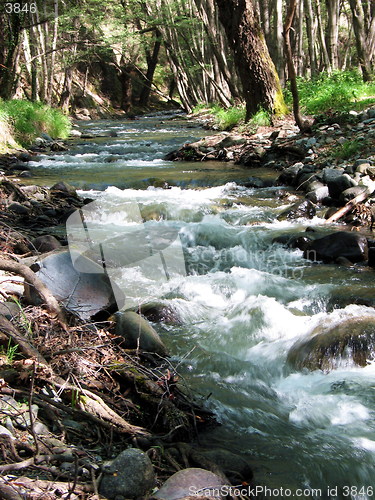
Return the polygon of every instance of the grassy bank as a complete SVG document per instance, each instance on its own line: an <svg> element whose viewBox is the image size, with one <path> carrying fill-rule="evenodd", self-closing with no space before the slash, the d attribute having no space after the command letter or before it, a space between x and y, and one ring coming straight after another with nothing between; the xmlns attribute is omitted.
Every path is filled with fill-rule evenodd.
<svg viewBox="0 0 375 500"><path fill-rule="evenodd" d="M355 110L359 111L366 108L375 103L375 82L364 83L359 72L355 71L338 71L331 75L323 73L317 78L313 79L298 78L298 86L301 110L303 114L314 115L323 114L329 112L346 112L350 110ZM261 109L254 115L248 124L244 125L246 112L244 104L239 104L226 109L217 104L201 103L194 108L193 113L198 114L209 113L212 117L213 124L220 130L228 130L243 125L245 130L249 130L253 127L270 125L271 121L269 113ZM286 104L292 108L292 96L287 87L284 92Z"/></svg>
<svg viewBox="0 0 375 500"><path fill-rule="evenodd" d="M0 153L5 153L15 149L29 146L41 133L45 133L54 139L63 139L68 137L71 125L69 118L64 115L60 110L52 108L39 102L32 102L24 100L16 100L4 101L0 99Z"/></svg>

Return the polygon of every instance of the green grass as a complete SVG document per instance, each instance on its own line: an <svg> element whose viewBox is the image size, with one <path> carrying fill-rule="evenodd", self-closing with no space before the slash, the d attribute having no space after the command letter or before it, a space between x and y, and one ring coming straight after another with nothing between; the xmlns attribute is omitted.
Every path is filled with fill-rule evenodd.
<svg viewBox="0 0 375 500"><path fill-rule="evenodd" d="M0 117L2 116L11 128L13 133L14 140L24 146L30 145L37 136L44 132L51 136L54 139L63 139L68 137L71 125L69 118L64 115L60 110L52 108L39 102L32 102L24 100L15 100L5 101L0 100Z"/></svg>
<svg viewBox="0 0 375 500"><path fill-rule="evenodd" d="M354 140L345 142L345 143L336 147L332 154L333 157L340 160L345 160L349 159L358 154L367 147L367 141L363 141L355 139Z"/></svg>
<svg viewBox="0 0 375 500"><path fill-rule="evenodd" d="M345 112L351 110L361 110L375 103L375 82L364 83L359 72L352 70L350 71L338 71L329 76L323 73L318 78L311 80L299 78L298 83L301 111L306 114L310 114L314 115L331 111L340 111ZM285 97L288 104L291 105L291 94L287 89Z"/></svg>

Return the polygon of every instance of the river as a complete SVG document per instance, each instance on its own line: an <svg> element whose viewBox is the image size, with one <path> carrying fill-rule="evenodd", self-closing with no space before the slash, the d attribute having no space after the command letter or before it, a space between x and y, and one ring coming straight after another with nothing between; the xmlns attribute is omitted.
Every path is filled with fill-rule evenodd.
<svg viewBox="0 0 375 500"><path fill-rule="evenodd" d="M144 226L153 231L161 221L178 235L187 273L173 271L163 283L144 272L138 261L114 272L116 284L133 293L135 303L156 301L170 308L179 319L179 324L160 323L154 325L173 355L171 360L187 383L215 413L222 425L201 436L202 444L230 449L246 457L253 467L257 481L277 490L289 488L292 493L305 488L304 497L327 498L340 498L373 498L375 479L375 364L360 368L345 364L329 373L292 371L286 364L287 351L297 340L307 336L316 326L364 314L375 315L374 309L361 305L350 304L350 296L370 294L374 273L358 266L349 268L311 263L303 259L301 251L288 249L272 243L273 237L289 232L303 231L307 226L320 226L324 222L318 215L311 221L279 222L276 216L291 203L278 196L280 188L272 187L257 189L240 186L250 176L274 178L274 172L247 170L229 163L206 162L200 163L162 161L163 156L185 142L204 136L207 132L186 121L167 115L157 114L134 121L95 121L82 123L80 130L94 138L74 140L68 152L41 155L31 162L35 183L50 184L63 179L78 187L80 195L94 199L91 220L104 241L118 236L124 228L135 223L129 217L130 207L138 206ZM97 137L111 133L117 137ZM170 189L160 187L168 182Z"/></svg>

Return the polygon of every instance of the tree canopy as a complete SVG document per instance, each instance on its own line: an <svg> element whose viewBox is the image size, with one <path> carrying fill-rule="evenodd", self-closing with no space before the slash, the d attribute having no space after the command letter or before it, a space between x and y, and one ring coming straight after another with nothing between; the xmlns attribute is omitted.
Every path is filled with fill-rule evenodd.
<svg viewBox="0 0 375 500"><path fill-rule="evenodd" d="M281 86L291 74L284 55L282 32L290 1L278 0L107 0L36 0L28 3L9 1L0 6L0 98L26 98L60 106L67 111L96 104L112 107L119 107L129 113L134 106L146 106L154 96L179 103L188 111L201 102L214 102L226 107L246 101L247 118L261 108L274 112L281 110ZM368 0L298 0L296 6L290 36L290 46L296 75L314 77L321 73L359 67L366 82L373 76L375 53L375 2Z"/></svg>

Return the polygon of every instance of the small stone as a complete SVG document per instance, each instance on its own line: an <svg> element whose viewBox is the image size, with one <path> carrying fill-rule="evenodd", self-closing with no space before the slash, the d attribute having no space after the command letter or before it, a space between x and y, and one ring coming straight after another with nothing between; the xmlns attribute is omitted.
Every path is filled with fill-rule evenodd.
<svg viewBox="0 0 375 500"><path fill-rule="evenodd" d="M354 166L357 167L360 165L365 164L367 165L370 164L372 163L368 160L370 159L359 159L355 160Z"/></svg>
<svg viewBox="0 0 375 500"><path fill-rule="evenodd" d="M39 252L44 253L61 248L61 244L54 235L44 235L36 238L31 241L30 247L35 250ZM50 214L45 214L48 215Z"/></svg>
<svg viewBox="0 0 375 500"><path fill-rule="evenodd" d="M66 194L72 196L77 196L77 193L75 188L64 181L60 181L52 186L49 191L58 191Z"/></svg>
<svg viewBox="0 0 375 500"><path fill-rule="evenodd" d="M124 337L125 341L125 346L129 348L136 348L138 347L143 350L159 354L163 356L167 355L167 350L158 334L148 321L138 314L132 311L127 311L125 312L117 312L114 316L116 319L115 333L120 336Z"/></svg>
<svg viewBox="0 0 375 500"><path fill-rule="evenodd" d="M151 461L147 454L138 449L130 448L121 453L111 462L103 467L103 476L99 488L100 495L112 500L119 498L132 499L144 496L155 486L155 475Z"/></svg>
<svg viewBox="0 0 375 500"><path fill-rule="evenodd" d="M341 145L345 144L346 143L348 139L342 136L340 137L339 138L337 142Z"/></svg>
<svg viewBox="0 0 375 500"><path fill-rule="evenodd" d="M5 427L1 425L0 426L0 436L7 436L12 439L16 439L15 438L11 432Z"/></svg>
<svg viewBox="0 0 375 500"><path fill-rule="evenodd" d="M367 170L370 166L370 164L368 163L360 163L356 168L356 172L358 172L365 175L367 174Z"/></svg>
<svg viewBox="0 0 375 500"><path fill-rule="evenodd" d="M211 490L210 499L222 499L227 498L227 495L221 494L222 488L226 483L221 477L207 470L199 468L187 468L177 472L170 477L154 495L155 498L166 500L176 500L183 499L186 497L190 498L198 495L200 491L207 491Z"/></svg>
<svg viewBox="0 0 375 500"><path fill-rule="evenodd" d="M21 215L25 215L29 213L29 209L23 205L17 202L12 202L8 207L8 209L17 214Z"/></svg>
<svg viewBox="0 0 375 500"><path fill-rule="evenodd" d="M34 430L35 434L41 436L50 434L49 430L47 426L41 422L36 422L34 425Z"/></svg>

